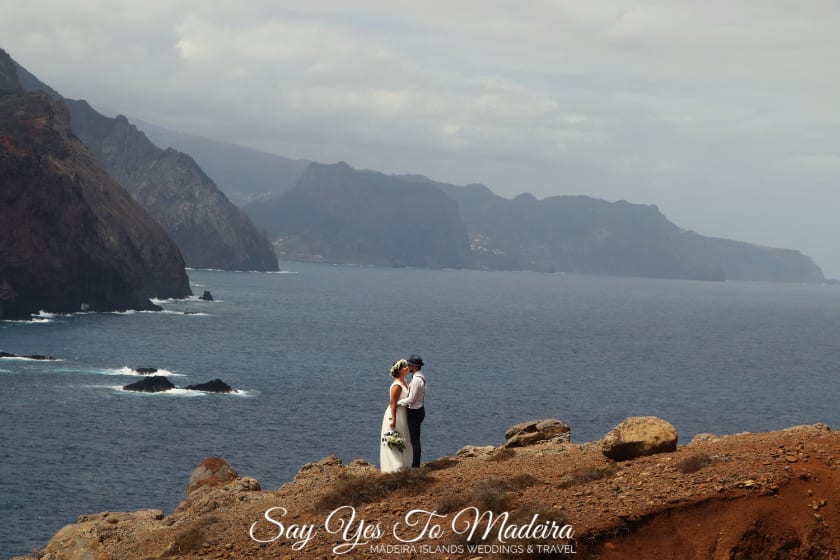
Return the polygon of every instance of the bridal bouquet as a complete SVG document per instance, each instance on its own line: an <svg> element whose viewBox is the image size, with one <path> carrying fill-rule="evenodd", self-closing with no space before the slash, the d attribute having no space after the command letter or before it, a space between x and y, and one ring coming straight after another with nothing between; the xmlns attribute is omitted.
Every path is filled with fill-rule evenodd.
<svg viewBox="0 0 840 560"><path fill-rule="evenodd" d="M405 447L405 438L401 435L399 431L393 430L395 431L390 431L382 435L382 442L393 448L397 448L401 453Z"/></svg>

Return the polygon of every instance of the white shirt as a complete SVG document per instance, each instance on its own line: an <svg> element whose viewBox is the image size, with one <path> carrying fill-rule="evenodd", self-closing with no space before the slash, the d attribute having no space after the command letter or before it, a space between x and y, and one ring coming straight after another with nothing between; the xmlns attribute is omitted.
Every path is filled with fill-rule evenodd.
<svg viewBox="0 0 840 560"><path fill-rule="evenodd" d="M425 378L420 370L413 374L409 387L409 396L397 402L400 405L405 405L410 409L419 409L424 407L425 387L426 383Z"/></svg>

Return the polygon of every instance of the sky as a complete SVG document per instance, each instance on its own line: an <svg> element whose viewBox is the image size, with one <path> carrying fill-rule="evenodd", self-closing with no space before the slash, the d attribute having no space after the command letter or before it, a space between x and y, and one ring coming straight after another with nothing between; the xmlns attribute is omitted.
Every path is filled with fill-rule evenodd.
<svg viewBox="0 0 840 560"><path fill-rule="evenodd" d="M656 205L673 223L701 234L799 250L812 257L829 277L840 277L840 32L840 2L741 0L668 1L402 0L143 0L26 0L0 0L0 46L31 72L68 98L85 99L104 114L124 114L168 128L292 157L395 173L416 173L454 184L482 183L506 198L528 191L538 197L573 194Z"/></svg>

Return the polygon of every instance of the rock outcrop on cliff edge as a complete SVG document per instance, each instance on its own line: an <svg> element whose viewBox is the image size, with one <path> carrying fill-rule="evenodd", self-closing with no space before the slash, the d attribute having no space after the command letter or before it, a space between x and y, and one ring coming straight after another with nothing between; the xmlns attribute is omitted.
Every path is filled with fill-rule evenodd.
<svg viewBox="0 0 840 560"><path fill-rule="evenodd" d="M181 253L159 224L112 179L87 149L70 131L70 115L65 105L43 93L20 93L6 87L7 94L0 96L0 319L28 319L40 310L62 312L158 309L149 298L179 298L192 294ZM6 76L15 71L6 52L0 51L0 63Z"/></svg>

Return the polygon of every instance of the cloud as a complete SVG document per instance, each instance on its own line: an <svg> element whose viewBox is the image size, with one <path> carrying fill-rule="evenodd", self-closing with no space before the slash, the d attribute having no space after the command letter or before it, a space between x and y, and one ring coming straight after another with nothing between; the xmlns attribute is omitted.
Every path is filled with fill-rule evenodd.
<svg viewBox="0 0 840 560"><path fill-rule="evenodd" d="M777 165L785 167L789 166L798 168L811 169L815 169L833 172L840 172L840 154L829 154L824 153L820 154L803 154L792 156L776 163Z"/></svg>

